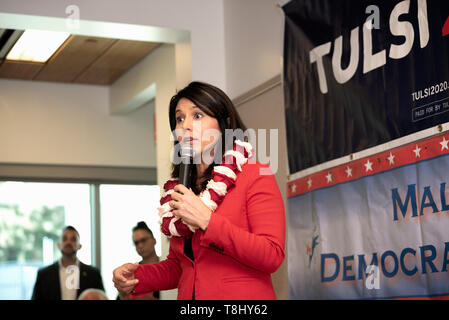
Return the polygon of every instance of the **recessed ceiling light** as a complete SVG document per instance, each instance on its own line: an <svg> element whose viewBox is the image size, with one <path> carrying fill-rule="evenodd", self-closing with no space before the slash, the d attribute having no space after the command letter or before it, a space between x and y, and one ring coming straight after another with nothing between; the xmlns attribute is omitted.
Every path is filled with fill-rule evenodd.
<svg viewBox="0 0 449 320"><path fill-rule="evenodd" d="M69 33L37 30L26 30L15 44L6 57L7 60L29 61L45 63L67 39L70 35Z"/></svg>

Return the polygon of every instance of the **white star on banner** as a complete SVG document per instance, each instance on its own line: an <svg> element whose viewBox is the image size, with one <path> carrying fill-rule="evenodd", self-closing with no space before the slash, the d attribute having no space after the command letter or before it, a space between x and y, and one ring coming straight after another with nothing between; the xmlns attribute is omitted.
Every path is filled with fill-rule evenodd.
<svg viewBox="0 0 449 320"><path fill-rule="evenodd" d="M440 143L442 147L441 151L445 150L443 149L449 150L448 144L449 142L449 140L446 140L444 136L443 138L443 141L441 142Z"/></svg>
<svg viewBox="0 0 449 320"><path fill-rule="evenodd" d="M292 194L293 193L297 192L296 191L297 186L298 185L295 184L291 185Z"/></svg>
<svg viewBox="0 0 449 320"><path fill-rule="evenodd" d="M308 187L309 190L312 186L312 180L310 177L307 181Z"/></svg>
<svg viewBox="0 0 449 320"><path fill-rule="evenodd" d="M387 158L389 162L390 165L393 165L394 164L394 160L395 156L390 152L390 154L388 158Z"/></svg>
<svg viewBox="0 0 449 320"><path fill-rule="evenodd" d="M333 182L332 181L332 175L329 171L328 175L326 175L327 183Z"/></svg>
<svg viewBox="0 0 449 320"><path fill-rule="evenodd" d="M366 168L365 170L366 172L371 171L373 171L372 167L373 163L368 159L367 163L364 164L365 168Z"/></svg>
<svg viewBox="0 0 449 320"><path fill-rule="evenodd" d="M351 169L348 165L345 171L347 173L347 177L351 177L352 175L352 167Z"/></svg>
<svg viewBox="0 0 449 320"><path fill-rule="evenodd" d="M420 155L421 148L417 147L419 146L417 144L416 147L413 151L415 153L415 157L417 158L421 156Z"/></svg>

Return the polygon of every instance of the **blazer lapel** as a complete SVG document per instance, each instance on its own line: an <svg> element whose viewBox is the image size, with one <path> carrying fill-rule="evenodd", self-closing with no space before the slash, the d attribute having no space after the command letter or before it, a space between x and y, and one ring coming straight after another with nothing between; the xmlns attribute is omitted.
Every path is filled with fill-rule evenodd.
<svg viewBox="0 0 449 320"><path fill-rule="evenodd" d="M62 298L61 291L61 287L59 269L59 262L57 262L53 264L52 269L52 275L54 286L53 290L54 290L55 299L57 300L61 300Z"/></svg>
<svg viewBox="0 0 449 320"><path fill-rule="evenodd" d="M77 291L77 297L86 289L87 289L89 284L88 283L87 270L85 266L82 262L79 262L80 273L79 274L80 279L79 280L79 287Z"/></svg>

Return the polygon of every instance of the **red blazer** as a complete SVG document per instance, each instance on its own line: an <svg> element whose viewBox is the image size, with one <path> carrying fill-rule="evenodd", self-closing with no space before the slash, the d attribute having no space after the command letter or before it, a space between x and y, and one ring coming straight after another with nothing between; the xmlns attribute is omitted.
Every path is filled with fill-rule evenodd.
<svg viewBox="0 0 449 320"><path fill-rule="evenodd" d="M184 238L171 237L169 253L166 260L154 264L140 265L134 274L139 281L134 290L133 296L137 296L154 291L178 288L178 299L191 299L195 288L195 299L201 300L208 299L276 299L271 280L270 274L276 271L284 260L285 230L285 214L282 198L274 176L267 165L256 163L251 163L243 165L243 171L238 173L236 182L212 216L205 232L199 229L193 234L192 245L194 261L190 260L184 253ZM269 171L268 175L262 171Z"/></svg>

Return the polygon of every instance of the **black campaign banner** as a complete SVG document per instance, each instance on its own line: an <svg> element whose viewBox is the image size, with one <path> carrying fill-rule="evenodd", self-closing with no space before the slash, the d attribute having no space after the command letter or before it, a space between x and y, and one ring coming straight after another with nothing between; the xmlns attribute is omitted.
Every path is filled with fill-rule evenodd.
<svg viewBox="0 0 449 320"><path fill-rule="evenodd" d="M284 88L289 166L291 174L315 165L372 147L449 121L449 1L443 0L371 0L367 1L341 0L293 0L282 7L285 15L284 64Z"/></svg>

